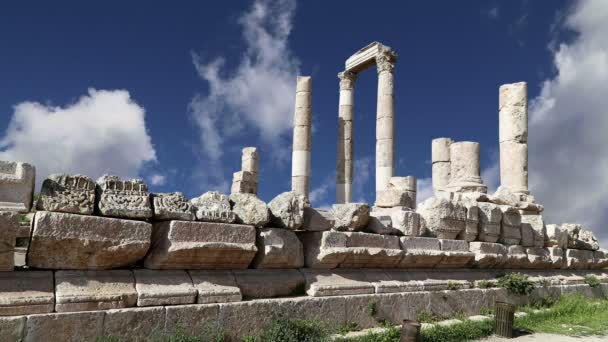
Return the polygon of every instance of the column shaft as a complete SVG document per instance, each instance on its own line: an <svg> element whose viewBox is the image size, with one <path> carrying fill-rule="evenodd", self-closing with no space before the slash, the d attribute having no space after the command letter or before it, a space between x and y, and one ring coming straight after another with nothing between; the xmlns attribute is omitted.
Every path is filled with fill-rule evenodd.
<svg viewBox="0 0 608 342"><path fill-rule="evenodd" d="M356 79L356 74L348 71L345 71L338 74L340 81L339 114L337 152L337 169L336 192L336 203L350 203L352 199L353 163L353 123L354 101L354 83Z"/></svg>
<svg viewBox="0 0 608 342"><path fill-rule="evenodd" d="M294 120L292 163L292 191L305 196L308 198L310 186L311 136L312 106L312 81L310 76L297 76L295 108Z"/></svg>
<svg viewBox="0 0 608 342"><path fill-rule="evenodd" d="M377 118L376 127L376 193L387 189L387 185L394 172L394 61L395 57L394 53L387 52L376 57L378 76Z"/></svg>
<svg viewBox="0 0 608 342"><path fill-rule="evenodd" d="M500 155L500 172L501 186L506 188L515 193L528 194L528 147L527 143L528 135L528 114L527 85L524 81L519 83L507 84L500 86L499 93L499 133Z"/></svg>
<svg viewBox="0 0 608 342"><path fill-rule="evenodd" d="M434 193L444 189L449 184L450 178L451 159L450 154L450 146L453 141L449 138L437 138L432 140L432 185Z"/></svg>

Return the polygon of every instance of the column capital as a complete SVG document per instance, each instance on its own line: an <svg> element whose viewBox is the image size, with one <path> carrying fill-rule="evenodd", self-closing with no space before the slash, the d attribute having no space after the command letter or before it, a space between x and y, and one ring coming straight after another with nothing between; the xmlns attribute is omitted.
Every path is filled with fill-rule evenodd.
<svg viewBox="0 0 608 342"><path fill-rule="evenodd" d="M357 74L353 72L349 71L345 71L338 73L338 75L337 75L340 80L340 90L350 90L354 89L354 83L357 77Z"/></svg>
<svg viewBox="0 0 608 342"><path fill-rule="evenodd" d="M383 47L382 51L376 56L376 60L377 70L378 73L385 71L393 72L395 63L397 58L397 54L394 51L387 47Z"/></svg>

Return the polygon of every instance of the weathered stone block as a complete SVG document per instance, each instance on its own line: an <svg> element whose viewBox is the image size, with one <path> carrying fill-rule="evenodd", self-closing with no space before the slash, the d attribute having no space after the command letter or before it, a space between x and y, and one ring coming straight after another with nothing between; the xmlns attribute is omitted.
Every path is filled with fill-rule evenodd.
<svg viewBox="0 0 608 342"><path fill-rule="evenodd" d="M95 184L92 179L87 176L81 175L51 174L44 180L38 201L36 205L38 210L62 212L89 215L93 213L95 202Z"/></svg>
<svg viewBox="0 0 608 342"><path fill-rule="evenodd" d="M544 244L548 247L558 247L564 249L568 247L568 229L563 229L558 225L553 224L546 225L547 235L547 239Z"/></svg>
<svg viewBox="0 0 608 342"><path fill-rule="evenodd" d="M230 201L228 196L215 191L211 191L191 200L191 204L192 204L196 213L196 219L200 221L210 222L231 223L235 221L236 217L231 208Z"/></svg>
<svg viewBox="0 0 608 342"><path fill-rule="evenodd" d="M304 220L301 229L308 231L324 231L329 230L334 227L335 221L330 210L321 209L308 207L304 207Z"/></svg>
<svg viewBox="0 0 608 342"><path fill-rule="evenodd" d="M198 292L197 304L221 303L239 301L241 301L242 297L241 291L237 285L235 277L231 271L220 271L214 270L206 271L202 271L189 270L190 277L192 278L193 284Z"/></svg>
<svg viewBox="0 0 608 342"><path fill-rule="evenodd" d="M35 179L35 167L27 163L20 162L0 161L0 211L16 211L25 213L29 212L32 207Z"/></svg>
<svg viewBox="0 0 608 342"><path fill-rule="evenodd" d="M400 206L401 207L412 208L416 208L416 191L408 191L400 189L385 189L387 190L378 191L376 194L376 201L375 206L380 207L388 208Z"/></svg>
<svg viewBox="0 0 608 342"><path fill-rule="evenodd" d="M96 207L99 213L103 216L122 218L146 219L153 216L150 196L147 185L141 179L123 180L116 176L112 176L104 175L97 180L96 197L97 202Z"/></svg>
<svg viewBox="0 0 608 342"><path fill-rule="evenodd" d="M194 222L190 221L166 221L153 224L152 245L149 252L144 261L144 267L152 269L234 269L247 268L257 251L255 244L255 228L251 226L219 223Z"/></svg>
<svg viewBox="0 0 608 342"><path fill-rule="evenodd" d="M465 229L459 233L457 239L464 240L469 242L474 241L477 239L479 232L479 208L476 201L464 201L463 204L466 207L467 211L465 223Z"/></svg>
<svg viewBox="0 0 608 342"><path fill-rule="evenodd" d="M540 247L529 247L525 249L528 256L529 266L531 268L537 268L544 269L552 267L552 260L548 249Z"/></svg>
<svg viewBox="0 0 608 342"><path fill-rule="evenodd" d="M334 229L340 231L361 231L367 226L369 219L369 215L370 209L368 204L362 203L348 203L344 204L334 204L332 207L332 216L335 218Z"/></svg>
<svg viewBox="0 0 608 342"><path fill-rule="evenodd" d="M302 244L293 231L279 228L264 228L257 231L256 245L258 250L253 261L254 268L262 269L271 268L301 268L304 264L304 254Z"/></svg>
<svg viewBox="0 0 608 342"><path fill-rule="evenodd" d="M0 341L13 342L22 341L26 324L26 316L13 316L11 317L0 317Z"/></svg>
<svg viewBox="0 0 608 342"><path fill-rule="evenodd" d="M309 296L317 297L330 296L337 296L361 294L370 294L375 292L373 284L367 281L364 273L358 270L337 270L329 271L319 270L301 269L306 282L306 291Z"/></svg>
<svg viewBox="0 0 608 342"><path fill-rule="evenodd" d="M137 302L137 306L153 306L168 305L191 304L196 303L197 291L193 286L190 276L184 270L158 270L136 269L133 271L135 278L135 287L138 295Z"/></svg>
<svg viewBox="0 0 608 342"><path fill-rule="evenodd" d="M107 269L128 266L133 264L144 257L150 245L151 225L145 222L62 213L40 211L35 214L33 231L27 257L27 262L30 267L53 269Z"/></svg>
<svg viewBox="0 0 608 342"><path fill-rule="evenodd" d="M158 339L163 334L165 325L165 307L152 307L150 308L139 308L113 309L105 311L103 323L103 334L97 338L114 339L121 341L141 341Z"/></svg>
<svg viewBox="0 0 608 342"><path fill-rule="evenodd" d="M564 267L564 251L565 250L560 247L546 247L547 251L548 250L552 265L552 268L559 269Z"/></svg>
<svg viewBox="0 0 608 342"><path fill-rule="evenodd" d="M464 267L470 263L475 257L474 253L469 251L469 242L462 240L455 240L439 239L440 247L445 256L436 267L439 268L457 268Z"/></svg>
<svg viewBox="0 0 608 342"><path fill-rule="evenodd" d="M521 241L521 215L518 210L511 206L502 205L498 207L502 210L502 225L500 237L499 242L506 245L519 245Z"/></svg>
<svg viewBox="0 0 608 342"><path fill-rule="evenodd" d="M477 203L479 208L480 226L478 239L483 242L496 243L500 236L501 232L501 228L502 212L499 206L492 203L486 202Z"/></svg>
<svg viewBox="0 0 608 342"><path fill-rule="evenodd" d="M271 216L271 222L273 226L286 229L293 230L299 229L302 226L304 218L304 208L309 205L304 195L298 194L294 192L284 192L275 197L274 199L269 202L268 206Z"/></svg>
<svg viewBox="0 0 608 342"><path fill-rule="evenodd" d="M513 246L508 246L508 250L505 263L503 266L506 268L525 268L529 265L528 256L526 252L526 248L522 246L516 245L511 245Z"/></svg>
<svg viewBox="0 0 608 342"><path fill-rule="evenodd" d="M55 312L88 311L132 307L136 305L138 296L135 286L135 280L130 270L110 270L106 271L55 271L55 289L56 299Z"/></svg>
<svg viewBox="0 0 608 342"><path fill-rule="evenodd" d="M24 341L30 342L45 341L79 342L84 341L95 341L103 334L103 324L105 312L96 312L57 313L45 314L40 314L27 316L26 331Z"/></svg>
<svg viewBox="0 0 608 342"><path fill-rule="evenodd" d="M258 183L256 182L238 181L233 181L232 185L231 186L231 194L251 194L256 195L258 191Z"/></svg>
<svg viewBox="0 0 608 342"><path fill-rule="evenodd" d="M501 244L496 243L480 242L470 242L469 247L470 251L474 253L474 266L481 268L495 268L504 265L507 261L507 257L508 251L507 247Z"/></svg>
<svg viewBox="0 0 608 342"><path fill-rule="evenodd" d="M411 209L403 207L385 208L374 207L370 215L370 221L367 228L368 231L383 234L414 236L420 236L420 215ZM386 224L383 226L388 229L374 229L373 217L381 217L386 216L390 217L390 229Z"/></svg>
<svg viewBox="0 0 608 342"><path fill-rule="evenodd" d="M185 196L179 192L175 192L173 193L160 193L152 194L152 201L153 205L154 219L159 220L183 220L190 221L195 219L194 208Z"/></svg>
<svg viewBox="0 0 608 342"><path fill-rule="evenodd" d="M282 297L296 294L303 295L303 293L297 293L299 290L304 288L304 277L297 269L275 269L271 270L237 270L233 271L237 284L241 291L244 298L265 298Z"/></svg>
<svg viewBox="0 0 608 342"><path fill-rule="evenodd" d="M232 210L236 218L235 222L248 225L252 225L258 227L264 227L270 220L270 214L267 205L254 194L240 193L234 193L230 195L230 201L232 206Z"/></svg>
<svg viewBox="0 0 608 342"><path fill-rule="evenodd" d="M0 211L0 271L13 271L14 267L14 255L17 232L19 229L19 214L16 212Z"/></svg>
<svg viewBox="0 0 608 342"><path fill-rule="evenodd" d="M416 268L430 268L434 267L444 258L445 254L441 249L439 239L434 238L414 237L401 237L400 242L401 248L404 250L405 254L400 264L400 267L405 268L409 267Z"/></svg>
<svg viewBox="0 0 608 342"><path fill-rule="evenodd" d="M594 263L592 267L590 268L599 269L608 268L608 251L604 249L600 249L596 251L594 251Z"/></svg>
<svg viewBox="0 0 608 342"><path fill-rule="evenodd" d="M566 267L569 269L587 269L593 264L594 260L594 255L593 251L578 249L566 249L565 255L566 257Z"/></svg>
<svg viewBox="0 0 608 342"><path fill-rule="evenodd" d="M594 235L592 231L585 229L579 224L569 224L567 223L562 225L562 228L567 230L568 234L568 249L574 249L597 250L599 249L599 245L598 241Z"/></svg>
<svg viewBox="0 0 608 342"><path fill-rule="evenodd" d="M169 336L179 333L186 333L191 336L201 336L210 337L217 336L216 334L220 332L220 328L218 322L219 305L215 304L210 304L204 305L195 304L191 305L185 305L169 306L165 307L166 312L165 325L165 333ZM243 322L248 320L242 316L241 321Z"/></svg>
<svg viewBox="0 0 608 342"><path fill-rule="evenodd" d="M522 240L524 239L524 235L528 235L532 231L533 241L533 247L539 247L539 248L544 246L547 234L546 229L542 215L538 214L537 212L525 211L519 211L522 215L521 221L522 223ZM525 230L527 233L523 234Z"/></svg>
<svg viewBox="0 0 608 342"><path fill-rule="evenodd" d="M417 210L421 217L421 226L433 236L443 239L454 239L465 229L467 214L467 210L465 206L442 198L431 197L420 204Z"/></svg>
<svg viewBox="0 0 608 342"><path fill-rule="evenodd" d="M0 316L24 315L29 314L54 312L54 286L53 273L50 271L29 271L27 272L0 272Z"/></svg>

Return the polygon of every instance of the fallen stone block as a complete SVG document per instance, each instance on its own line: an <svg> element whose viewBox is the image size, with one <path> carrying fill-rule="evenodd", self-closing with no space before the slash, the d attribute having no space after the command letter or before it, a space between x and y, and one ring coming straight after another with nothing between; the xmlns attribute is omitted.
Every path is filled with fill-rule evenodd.
<svg viewBox="0 0 608 342"><path fill-rule="evenodd" d="M400 237L400 243L401 247L404 251L404 256L399 266L402 268L431 268L436 266L443 258L446 254L441 249L439 239L434 238L416 237Z"/></svg>
<svg viewBox="0 0 608 342"><path fill-rule="evenodd" d="M608 251L604 249L599 249L596 251L594 251L594 262L592 267L590 268L598 269L608 268Z"/></svg>
<svg viewBox="0 0 608 342"><path fill-rule="evenodd" d="M158 193L152 194L152 199L154 218L156 220L179 220L190 221L195 220L194 208L185 196L179 192L175 192L171 193Z"/></svg>
<svg viewBox="0 0 608 342"><path fill-rule="evenodd" d="M27 264L31 267L49 269L108 269L128 266L134 264L145 256L150 244L152 225L146 222L63 213L39 211L35 214L32 236L27 256Z"/></svg>
<svg viewBox="0 0 608 342"><path fill-rule="evenodd" d="M330 210L321 209L317 208L305 207L304 210L304 220L301 229L308 231L324 231L332 229L334 227L335 221Z"/></svg>
<svg viewBox="0 0 608 342"><path fill-rule="evenodd" d="M103 324L105 313L98 311L96 312L53 313L47 314L39 314L27 316L26 329L24 341L28 342L45 341L79 342L84 341L95 341L103 334Z"/></svg>
<svg viewBox="0 0 608 342"><path fill-rule="evenodd" d="M442 198L432 197L419 204L417 211L421 217L421 227L424 227L423 231L427 232L432 236L443 239L455 239L465 229L466 223L467 211L466 207L457 202L453 202Z"/></svg>
<svg viewBox="0 0 608 342"><path fill-rule="evenodd" d="M562 228L567 230L568 234L568 248L571 249L594 250L599 250L599 243L597 239L594 235L592 231L585 229L579 224L567 224L562 224Z"/></svg>
<svg viewBox="0 0 608 342"><path fill-rule="evenodd" d="M501 231L499 241L501 244L508 245L519 245L521 241L521 215L517 209L511 206L502 205L498 207L501 209L502 213Z"/></svg>
<svg viewBox="0 0 608 342"><path fill-rule="evenodd" d="M119 341L151 341L158 340L164 331L165 325L165 307L138 308L114 309L105 311L103 323L103 334L97 338L111 340L116 339Z"/></svg>
<svg viewBox="0 0 608 342"><path fill-rule="evenodd" d="M196 219L200 221L226 223L233 223L236 219L236 215L232 212L229 198L227 195L214 191L210 191L190 201L196 213Z"/></svg>
<svg viewBox="0 0 608 342"><path fill-rule="evenodd" d="M197 304L221 303L241 301L242 297L241 291L236 282L236 279L231 271L227 271L211 270L207 271L199 270L189 270L190 277L192 278L193 284L198 293L197 300Z"/></svg>
<svg viewBox="0 0 608 342"><path fill-rule="evenodd" d="M545 242L546 247L558 247L564 249L568 247L568 230L564 229L560 226L555 224L546 225L547 235L547 239Z"/></svg>
<svg viewBox="0 0 608 342"><path fill-rule="evenodd" d="M19 213L16 212L0 211L0 271L13 271L14 267L14 256L16 239L19 228Z"/></svg>
<svg viewBox="0 0 608 342"><path fill-rule="evenodd" d="M384 231L386 234L412 236L420 236L420 215L411 209L404 207L384 208L374 207L370 215L370 219L371 221L373 216L380 217L386 216L390 217L391 224L390 229ZM374 231L373 227L369 227L374 223L370 221L368 224L367 230L373 232L379 233L380 230Z"/></svg>
<svg viewBox="0 0 608 342"><path fill-rule="evenodd" d="M566 258L566 267L569 269L587 269L593 264L594 260L594 252L589 250L575 249L567 249L565 254Z"/></svg>
<svg viewBox="0 0 608 342"><path fill-rule="evenodd" d="M550 254L548 249L540 247L529 247L525 249L528 256L529 265L528 263L528 268L535 268L546 269L552 267L552 262Z"/></svg>
<svg viewBox="0 0 608 342"><path fill-rule="evenodd" d="M136 289L134 276L130 270L108 270L104 271L55 271L55 293L56 297L55 312L61 312L90 311L131 307L136 306L138 297Z"/></svg>
<svg viewBox="0 0 608 342"><path fill-rule="evenodd" d="M53 312L54 308L54 297L55 299L53 273L50 271L29 271L27 272L0 272L0 316L7 316L32 314Z"/></svg>
<svg viewBox="0 0 608 342"><path fill-rule="evenodd" d="M292 231L280 228L262 228L257 231L257 238L256 240L257 252L253 261L253 266L257 269L280 268L299 268L304 266L304 254L302 244L294 232Z"/></svg>
<svg viewBox="0 0 608 342"><path fill-rule="evenodd" d="M520 211L521 215L522 227L522 245L526 246L537 247L544 247L547 234L546 228L544 222L542 215L532 211ZM530 238L530 234L532 235Z"/></svg>
<svg viewBox="0 0 608 342"><path fill-rule="evenodd" d="M304 276L298 270L292 269L275 269L271 270L237 270L233 271L237 284L244 298L248 299L281 297L297 295L304 295Z"/></svg>
<svg viewBox="0 0 608 342"><path fill-rule="evenodd" d="M560 247L546 247L546 248L549 252L549 256L551 260L552 266L552 268L557 269L563 268L565 259L564 258L564 251L565 250Z"/></svg>
<svg viewBox="0 0 608 342"><path fill-rule="evenodd" d="M481 242L496 243L500 237L501 231L502 211L499 206L492 203L487 202L478 203L480 218L480 226L478 238Z"/></svg>
<svg viewBox="0 0 608 342"><path fill-rule="evenodd" d="M307 232L299 233L298 236L304 245L305 265L311 268L372 268L376 267L381 268L388 268L397 267L403 256L403 252L400 247L398 237L394 236L373 234L357 232L342 232L331 231L327 232Z"/></svg>
<svg viewBox="0 0 608 342"><path fill-rule="evenodd" d="M35 179L35 167L27 163L20 162L0 161L0 211L15 211L25 213L29 212L32 207Z"/></svg>
<svg viewBox="0 0 608 342"><path fill-rule="evenodd" d="M316 297L329 296L340 296L362 294L370 294L374 293L375 289L372 283L368 282L364 273L357 270L334 270L330 271L320 270L302 269L305 280L306 293L310 296Z"/></svg>
<svg viewBox="0 0 608 342"><path fill-rule="evenodd" d="M191 304L196 303L197 291L193 286L190 276L184 270L158 270L137 269L133 270L135 278L135 286L137 293L137 306L151 306L170 305Z"/></svg>
<svg viewBox="0 0 608 342"><path fill-rule="evenodd" d="M399 230L393 229L392 224L392 220L390 216L386 215L380 215L372 211L367 225L364 231L375 234L388 235L401 235Z"/></svg>
<svg viewBox="0 0 608 342"><path fill-rule="evenodd" d="M455 240L439 239L440 246L441 250L444 254L444 256L440 262L435 266L438 268L459 268L464 267L474 260L475 254L469 251L469 242L462 240Z"/></svg>
<svg viewBox="0 0 608 342"><path fill-rule="evenodd" d="M332 215L335 221L333 229L339 231L361 231L367 226L369 219L369 215L370 209L368 204L364 203L348 203L344 204L334 204L332 207Z"/></svg>
<svg viewBox="0 0 608 342"><path fill-rule="evenodd" d="M116 176L112 176L104 175L97 180L96 195L96 207L100 215L105 216L121 218L146 219L151 218L153 214L150 197L147 186L141 179L123 180Z"/></svg>
<svg viewBox="0 0 608 342"><path fill-rule="evenodd" d="M293 192L285 192L280 194L268 203L268 208L271 215L271 224L275 227L293 230L300 229L303 224L304 218L304 208L310 205L304 196L305 195L298 194L292 191Z"/></svg>
<svg viewBox="0 0 608 342"><path fill-rule="evenodd" d="M0 317L0 341L15 342L19 341L23 341L24 332L26 324L26 316L13 316L11 317Z"/></svg>
<svg viewBox="0 0 608 342"><path fill-rule="evenodd" d="M380 207L386 208L397 207L416 208L416 191L410 191L398 189L385 189L387 190L378 191L376 195L376 199L375 206Z"/></svg>
<svg viewBox="0 0 608 342"><path fill-rule="evenodd" d="M517 245L507 246L507 252L505 264L504 263L503 267L508 268L512 268L516 269L521 268L527 268L529 264L528 257L526 251L526 247Z"/></svg>
<svg viewBox="0 0 608 342"><path fill-rule="evenodd" d="M149 252L144 261L144 267L151 269L238 269L247 268L257 251L255 244L255 228L251 226L230 224L186 221L166 221L153 224L152 245Z"/></svg>
<svg viewBox="0 0 608 342"><path fill-rule="evenodd" d="M270 220L270 214L267 205L254 194L248 193L232 193L230 196L230 201L232 206L232 210L236 217L235 222L242 224L250 225L258 227L264 227Z"/></svg>
<svg viewBox="0 0 608 342"><path fill-rule="evenodd" d="M87 176L81 175L51 174L44 180L38 201L36 205L37 209L43 211L50 211L71 213L89 215L93 214L95 202L95 184L91 178Z"/></svg>
<svg viewBox="0 0 608 342"><path fill-rule="evenodd" d="M501 244L496 243L480 242L470 242L469 247L470 251L474 253L474 265L479 268L494 268L499 267L507 263L507 257L508 251L507 247Z"/></svg>

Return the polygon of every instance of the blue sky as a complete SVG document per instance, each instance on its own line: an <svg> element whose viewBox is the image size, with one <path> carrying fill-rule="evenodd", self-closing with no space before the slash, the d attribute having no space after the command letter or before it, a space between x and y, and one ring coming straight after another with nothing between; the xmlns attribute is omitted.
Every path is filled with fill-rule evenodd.
<svg viewBox="0 0 608 342"><path fill-rule="evenodd" d="M154 191L181 191L191 198L216 187L227 192L233 171L240 169L240 148L257 145L260 152L260 197L267 200L290 187L291 125L296 74L313 76L313 116L312 175L313 205L324 206L334 202L334 195L339 71L343 70L345 58L375 39L391 47L399 54L395 69L396 143L396 175L418 176L420 194L428 194L431 174L430 141L441 136L481 142L483 178L492 188L498 184L497 166L498 126L498 85L526 80L531 104L530 184L551 219L584 222L603 237L607 218L608 160L604 127L608 129L608 119L603 105L608 83L608 7L605 1L374 1L278 1L256 0L220 2L183 1L172 5L160 2L41 2L37 4L13 2L0 5L0 158L32 161L39 169L38 184L50 172L84 173L95 178L105 173L144 178ZM360 75L355 87L355 199L373 202L376 94L377 76L373 68Z"/></svg>

